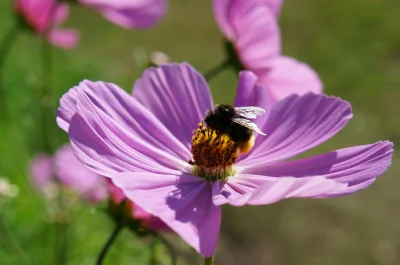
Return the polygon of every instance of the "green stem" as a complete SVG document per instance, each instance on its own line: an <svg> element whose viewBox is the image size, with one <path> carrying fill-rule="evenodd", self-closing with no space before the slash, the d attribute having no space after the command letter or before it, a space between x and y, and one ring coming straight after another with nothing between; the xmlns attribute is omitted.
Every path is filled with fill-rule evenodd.
<svg viewBox="0 0 400 265"><path fill-rule="evenodd" d="M42 86L42 90L39 96L39 98L42 108L42 121L41 119L42 125L42 146L44 150L49 153L51 152L51 146L50 141L51 133L49 128L51 123L50 118L53 117L49 115L53 112L52 111L53 97L51 89L52 75L52 49L46 38L43 38L42 53L43 76L42 78L43 82Z"/></svg>
<svg viewBox="0 0 400 265"><path fill-rule="evenodd" d="M42 42L42 83L42 89L39 94L39 100L42 106L42 146L44 150L49 153L51 152L51 141L55 136L56 134L52 132L52 130L54 123L55 117L53 117L53 113L55 113L54 106L54 97L52 89L52 83L53 67L52 60L53 50L51 45L49 42L48 37L53 27L54 17L59 4L55 3L52 8L51 12L49 14L49 22L45 31L43 35Z"/></svg>
<svg viewBox="0 0 400 265"><path fill-rule="evenodd" d="M55 224L57 245L56 246L56 252L56 264L62 265L66 265L67 264L68 256L69 234L68 236L69 230L69 219L62 216L59 216L62 218L55 223Z"/></svg>
<svg viewBox="0 0 400 265"><path fill-rule="evenodd" d="M5 121L8 117L7 113L6 100L6 94L4 82L4 70L5 62L6 58L9 53L10 49L17 38L20 28L18 23L15 23L7 32L0 44L0 117L5 119Z"/></svg>
<svg viewBox="0 0 400 265"><path fill-rule="evenodd" d="M205 259L204 265L214 265L214 254L213 256L207 258L206 256Z"/></svg>
<svg viewBox="0 0 400 265"><path fill-rule="evenodd" d="M99 255L96 262L96 265L101 265L108 251L118 235L124 227L122 222L118 224L117 225L111 235L104 246Z"/></svg>
<svg viewBox="0 0 400 265"><path fill-rule="evenodd" d="M225 60L220 63L203 74L205 79L208 81L209 81L213 78L219 74L224 70L230 65L230 60Z"/></svg>
<svg viewBox="0 0 400 265"><path fill-rule="evenodd" d="M155 238L156 236L164 245L167 249L170 255L171 261L171 265L177 265L177 255L174 249L174 248L170 242L160 234L155 234Z"/></svg>
<svg viewBox="0 0 400 265"><path fill-rule="evenodd" d="M153 240L151 247L151 250L150 265L157 265L158 263L158 251L159 241L158 237L155 236L152 238Z"/></svg>
<svg viewBox="0 0 400 265"><path fill-rule="evenodd" d="M28 260L29 260L26 256L22 248L17 240L13 235L9 228L3 219L0 218L0 230L1 238L0 236L1 241L4 245L5 248L8 248L9 252L13 254L18 260L18 264L29 264Z"/></svg>

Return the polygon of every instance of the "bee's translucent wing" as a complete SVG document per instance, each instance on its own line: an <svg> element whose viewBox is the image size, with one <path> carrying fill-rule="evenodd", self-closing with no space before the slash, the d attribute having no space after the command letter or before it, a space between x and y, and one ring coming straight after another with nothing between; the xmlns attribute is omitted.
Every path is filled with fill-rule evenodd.
<svg viewBox="0 0 400 265"><path fill-rule="evenodd" d="M254 119L261 115L265 113L265 111L263 108L255 106L246 106L244 107L235 107L236 114L244 118L250 119Z"/></svg>
<svg viewBox="0 0 400 265"><path fill-rule="evenodd" d="M245 127L262 135L267 135L261 131L256 124L249 120L242 118L233 118L232 121L241 125Z"/></svg>

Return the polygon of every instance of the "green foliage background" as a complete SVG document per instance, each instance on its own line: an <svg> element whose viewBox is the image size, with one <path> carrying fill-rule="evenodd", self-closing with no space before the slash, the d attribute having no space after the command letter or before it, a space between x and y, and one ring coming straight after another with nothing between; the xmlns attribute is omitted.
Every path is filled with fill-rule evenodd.
<svg viewBox="0 0 400 265"><path fill-rule="evenodd" d="M321 75L327 94L338 96L352 102L354 117L346 128L331 140L310 153L316 153L388 139L397 144L400 139L400 6L397 0L318 0L288 0L284 5L280 22L283 38L283 53L308 63ZM224 208L223 223L216 264L335 265L339 264L382 265L400 264L400 213L399 208L400 194L399 159L395 153L392 166L376 183L366 190L350 196L326 200L287 200L265 207ZM0 202L0 264L61 264L57 257L55 248L63 235L67 235L69 245L68 264L94 264L95 258L114 225L102 211L105 204L96 209L87 205L75 204L68 229L55 225L48 213L48 204L31 186L27 176L27 165L30 157L39 150L41 143L38 103L35 96L42 83L41 42L26 32L20 36L8 56L5 72L8 105L13 126L0 125L0 176L4 176L20 187L19 197ZM92 10L80 7L73 7L67 26L78 28L81 32L81 43L77 49L70 51L54 49L54 71L53 82L57 99L70 88L83 79L111 81L130 91L133 83L143 70L143 62L138 59L156 50L168 53L174 61L188 61L203 73L223 59L222 37L213 19L210 1L172 0L167 17L154 29L143 31L128 31L117 27L105 20ZM113 247L105 264L149 264L149 239L142 242L126 230ZM238 75L227 70L209 83L216 102L233 102ZM0 36L4 35L14 22L11 1L0 1ZM174 241L181 254L181 262L199 262L196 257L177 237ZM54 122L53 149L67 141L66 136L57 129Z"/></svg>

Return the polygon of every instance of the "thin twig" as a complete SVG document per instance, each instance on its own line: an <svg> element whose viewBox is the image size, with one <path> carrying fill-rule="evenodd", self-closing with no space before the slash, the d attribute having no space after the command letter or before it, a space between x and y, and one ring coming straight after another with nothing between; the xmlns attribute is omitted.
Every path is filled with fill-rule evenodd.
<svg viewBox="0 0 400 265"><path fill-rule="evenodd" d="M97 259L96 264L97 265L101 265L108 251L118 235L122 230L124 226L122 222L120 223L118 223L107 241L101 251Z"/></svg>
<svg viewBox="0 0 400 265"><path fill-rule="evenodd" d="M171 259L171 265L177 265L177 254L172 244L163 236L159 233L155 234L155 236L164 244L168 251L170 255Z"/></svg>
<svg viewBox="0 0 400 265"><path fill-rule="evenodd" d="M150 261L150 265L157 265L158 263L158 249L159 241L160 241L158 237L157 236L153 236L152 240L151 249Z"/></svg>
<svg viewBox="0 0 400 265"><path fill-rule="evenodd" d="M4 117L2 118L7 121L8 117L6 103L6 95L4 77L4 69L6 58L9 53L10 49L17 38L18 34L20 30L20 25L16 22L7 32L2 41L0 44L0 117Z"/></svg>
<svg viewBox="0 0 400 265"><path fill-rule="evenodd" d="M0 230L1 238L6 248L7 246L9 250L9 251L13 253L14 255L18 260L18 264L29 264L28 259L22 249L19 243L9 230L8 227L4 221L0 218Z"/></svg>
<svg viewBox="0 0 400 265"><path fill-rule="evenodd" d="M61 241L62 242L57 242L56 249L56 264L62 265L66 265L67 264L68 256L68 247L69 235L68 237L69 229L69 220L64 220L62 219L60 220L54 224L56 229L57 241Z"/></svg>
<svg viewBox="0 0 400 265"><path fill-rule="evenodd" d="M52 86L52 48L48 40L48 36L52 28L53 24L52 22L55 11L57 7L57 3L55 3L49 15L49 23L43 35L42 44L42 83L42 89L39 94L39 100L42 106L42 133L42 143L44 151L51 153L51 145L50 140L53 136L49 128L51 123L50 119L49 114L52 113L53 97L51 88Z"/></svg>
<svg viewBox="0 0 400 265"><path fill-rule="evenodd" d="M204 78L208 81L209 81L217 75L221 73L224 70L230 65L230 60L225 60L220 63L203 74Z"/></svg>

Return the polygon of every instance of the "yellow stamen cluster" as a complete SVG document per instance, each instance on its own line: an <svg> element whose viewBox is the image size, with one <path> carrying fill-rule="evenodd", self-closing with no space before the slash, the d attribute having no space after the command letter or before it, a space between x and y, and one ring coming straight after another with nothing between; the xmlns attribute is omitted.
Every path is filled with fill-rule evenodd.
<svg viewBox="0 0 400 265"><path fill-rule="evenodd" d="M199 176L204 177L211 181L214 181L220 179L224 180L227 177L233 175L234 173L232 166L238 158L239 152L238 144L231 140L230 135L217 133L217 131L204 127L202 123L199 123L198 128L194 131L194 135L192 138L192 147L193 161L189 162L194 165L193 173Z"/></svg>

